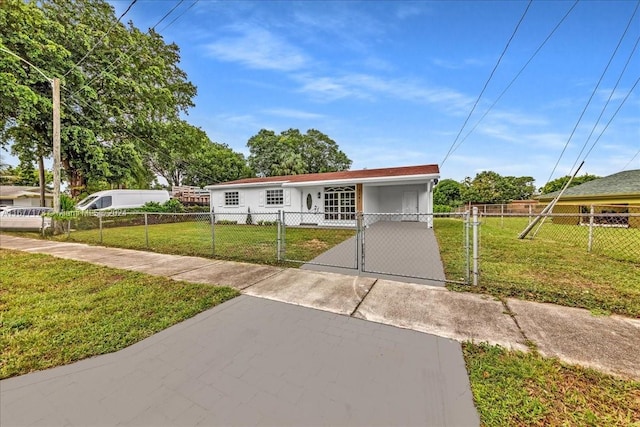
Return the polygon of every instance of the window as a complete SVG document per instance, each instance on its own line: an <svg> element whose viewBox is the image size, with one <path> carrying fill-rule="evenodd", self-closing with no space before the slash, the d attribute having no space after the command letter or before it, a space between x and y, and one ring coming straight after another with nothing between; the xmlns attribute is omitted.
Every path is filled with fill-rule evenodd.
<svg viewBox="0 0 640 427"><path fill-rule="evenodd" d="M231 192L225 192L224 195L224 202L225 206L238 206L239 204L239 192L237 191L233 191Z"/></svg>
<svg viewBox="0 0 640 427"><path fill-rule="evenodd" d="M355 188L354 186L348 186L344 187L325 187L324 194L325 220L354 220L355 218L356 205Z"/></svg>
<svg viewBox="0 0 640 427"><path fill-rule="evenodd" d="M112 204L112 196L105 196L98 198L90 208L91 209L104 209L110 207Z"/></svg>
<svg viewBox="0 0 640 427"><path fill-rule="evenodd" d="M284 203L284 199L283 190L281 189L277 189L273 190L266 190L266 205L268 206L279 205L283 205Z"/></svg>

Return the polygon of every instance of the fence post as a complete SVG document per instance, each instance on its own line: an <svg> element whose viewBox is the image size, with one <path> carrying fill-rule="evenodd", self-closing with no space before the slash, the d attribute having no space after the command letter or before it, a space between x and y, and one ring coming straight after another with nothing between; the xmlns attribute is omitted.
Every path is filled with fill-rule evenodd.
<svg viewBox="0 0 640 427"><path fill-rule="evenodd" d="M72 220L68 219L67 224L67 238L70 238L70 231L71 225L71 221Z"/></svg>
<svg viewBox="0 0 640 427"><path fill-rule="evenodd" d="M471 224L470 211L468 210L464 212L464 230L465 264L465 275L466 283L469 284L471 279L470 276L471 264L470 260L471 256L470 251L471 247L470 242L470 235L469 231Z"/></svg>
<svg viewBox="0 0 640 427"><path fill-rule="evenodd" d="M277 222L277 241L276 239L277 247L277 260L278 262L282 261L282 256L281 252L282 244L281 246L282 229L281 231L282 223L282 211L278 209L276 224Z"/></svg>
<svg viewBox="0 0 640 427"><path fill-rule="evenodd" d="M357 212L356 215L356 265L358 272L361 273L365 270L364 262L365 264L364 253L365 250L364 245L364 239L363 232L364 234L363 219L363 212Z"/></svg>
<svg viewBox="0 0 640 427"><path fill-rule="evenodd" d="M478 274L479 276L478 267L478 224L479 226L478 217L478 211L477 207L473 207L473 223L472 221L473 228L473 285L477 287L478 281Z"/></svg>
<svg viewBox="0 0 640 427"><path fill-rule="evenodd" d="M590 210L589 228L588 239L588 252L590 253L592 249L593 239L594 218L594 214L595 210L594 209L594 205L591 205Z"/></svg>
<svg viewBox="0 0 640 427"><path fill-rule="evenodd" d="M145 212L144 215L145 234L146 247L149 248L149 244L148 225L148 213Z"/></svg>
<svg viewBox="0 0 640 427"><path fill-rule="evenodd" d="M501 228L504 228L504 204L501 204Z"/></svg>
<svg viewBox="0 0 640 427"><path fill-rule="evenodd" d="M212 256L215 256L215 215L213 211L210 211L210 215L211 233Z"/></svg>
<svg viewBox="0 0 640 427"><path fill-rule="evenodd" d="M102 220L102 216L99 212L98 216L99 220L99 224L100 244L104 243L103 242L103 227Z"/></svg>
<svg viewBox="0 0 640 427"><path fill-rule="evenodd" d="M531 223L532 219L531 216L532 218L532 206L530 203L528 206L529 215L528 219L528 223Z"/></svg>

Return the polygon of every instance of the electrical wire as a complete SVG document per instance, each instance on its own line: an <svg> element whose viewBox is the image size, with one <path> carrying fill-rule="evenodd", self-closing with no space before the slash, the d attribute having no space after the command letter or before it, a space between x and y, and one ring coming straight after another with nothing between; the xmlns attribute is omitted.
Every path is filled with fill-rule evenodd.
<svg viewBox="0 0 640 427"><path fill-rule="evenodd" d="M609 104L614 94L617 89L622 78L635 52L637 47L640 42L640 37L638 37L634 46L613 88L610 93L608 98L597 119L593 126L589 135L577 157L572 167L572 171L580 160L580 156L581 156L595 131L603 116L605 111ZM591 145L591 147L585 156L582 160L584 161L596 144L597 140Z"/></svg>
<svg viewBox="0 0 640 427"><path fill-rule="evenodd" d="M561 160L581 121L596 93L618 50L632 23L639 5L640 5L640 0L636 4L632 15L627 24L605 68L601 74L599 79L590 96L567 140L549 177L547 183L551 180Z"/></svg>
<svg viewBox="0 0 640 427"><path fill-rule="evenodd" d="M587 158L595 146L609 126L622 107L636 87L640 81L640 76L634 84L620 104L610 119L600 133L597 138L592 145L589 150L585 155L583 162Z"/></svg>
<svg viewBox="0 0 640 427"><path fill-rule="evenodd" d="M472 128L458 143L451 151L452 155L462 143L470 136L489 113L501 99L541 50L545 44L549 41L552 36L562 24L578 4L579 0L575 0L574 4L571 7L547 36L527 61L520 69L516 75L499 95Z"/></svg>
<svg viewBox="0 0 640 427"><path fill-rule="evenodd" d="M120 52L119 56L108 64L102 71L91 79L75 92L73 95L78 95L83 90L88 87L93 83L104 77L108 73L114 69L118 63L124 59L128 60L132 59L130 54L126 52ZM177 8L184 0L181 0L172 8L150 28L144 34L149 34L153 30ZM186 11L195 5L199 0L195 0L185 11L165 26L163 27L163 31L170 26L186 13Z"/></svg>
<svg viewBox="0 0 640 427"><path fill-rule="evenodd" d="M175 18L169 23L161 29L157 31L161 32L163 31L170 26L176 21L180 18L197 3L198 3L199 0L194 0L191 5L187 8L179 15ZM159 23L155 25L157 26Z"/></svg>
<svg viewBox="0 0 640 427"><path fill-rule="evenodd" d="M132 0L132 1L124 12L120 16L116 21L98 41L92 48L87 51L85 55L64 74L63 77L66 77L73 69L78 67L98 46L102 44L103 41L114 28L119 24L121 19L128 13L133 6L138 0Z"/></svg>
<svg viewBox="0 0 640 427"><path fill-rule="evenodd" d="M515 36L529 9L533 0L529 0L529 1L522 15L497 61L494 67L484 85L471 110L467 116L455 139L441 163L440 162L440 167L442 167L450 155L454 147L476 108L481 98L493 77L494 74L501 62L511 42Z"/></svg>
<svg viewBox="0 0 640 427"><path fill-rule="evenodd" d="M626 168L630 166L637 156L640 155L640 150L638 150L635 154L630 160L622 169L622 170L626 170Z"/></svg>

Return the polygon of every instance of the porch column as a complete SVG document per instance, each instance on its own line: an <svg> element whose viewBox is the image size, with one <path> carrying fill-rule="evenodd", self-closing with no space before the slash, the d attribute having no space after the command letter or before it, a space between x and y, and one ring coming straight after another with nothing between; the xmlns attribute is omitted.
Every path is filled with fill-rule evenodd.
<svg viewBox="0 0 640 427"><path fill-rule="evenodd" d="M359 183L361 184L356 184L356 212L363 212L363 184Z"/></svg>

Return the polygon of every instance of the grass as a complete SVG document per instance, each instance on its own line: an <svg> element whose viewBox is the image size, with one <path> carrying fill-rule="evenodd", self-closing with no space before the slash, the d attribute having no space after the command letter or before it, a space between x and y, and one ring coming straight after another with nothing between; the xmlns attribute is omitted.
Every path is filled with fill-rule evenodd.
<svg viewBox="0 0 640 427"><path fill-rule="evenodd" d="M277 226L273 225L216 224L214 228L215 248L213 247L211 228L209 222L184 222L152 225L148 226L148 247L144 226L131 226L104 228L102 235L102 244L106 246L134 249L181 255L201 256L266 264L277 264ZM351 229L288 227L286 231L286 242L287 258L302 261L311 260L329 248L354 235L355 231ZM64 234L56 236L55 240L100 244L100 232L96 229L72 231L68 237Z"/></svg>
<svg viewBox="0 0 640 427"><path fill-rule="evenodd" d="M589 309L600 314L614 313L640 318L640 263L619 260L599 253L587 253L586 249L573 246L571 241L563 244L563 239L549 238L549 234L539 235L534 239L517 240L517 235L524 227L521 222L496 220L483 222L480 233L480 277L478 286L451 286L457 290L486 293L499 297L511 297ZM458 255L462 248L462 223L457 219L436 219L434 228L441 247L445 271L449 279L457 280L464 271L464 260ZM567 226L549 224L544 227L563 228Z"/></svg>
<svg viewBox="0 0 640 427"><path fill-rule="evenodd" d="M544 426L553 425L576 426L640 426L640 382L621 379L584 368L564 365L556 359L547 359L534 352L526 353L508 351L499 347L466 343L463 350L475 403L483 426Z"/></svg>
<svg viewBox="0 0 640 427"><path fill-rule="evenodd" d="M87 357L117 351L170 326L238 295L232 288L192 284L75 261L58 259L50 256L0 250L0 379L70 363Z"/></svg>

